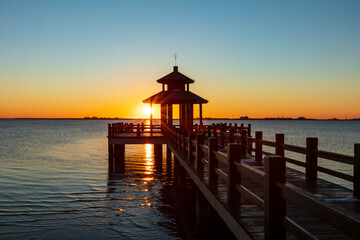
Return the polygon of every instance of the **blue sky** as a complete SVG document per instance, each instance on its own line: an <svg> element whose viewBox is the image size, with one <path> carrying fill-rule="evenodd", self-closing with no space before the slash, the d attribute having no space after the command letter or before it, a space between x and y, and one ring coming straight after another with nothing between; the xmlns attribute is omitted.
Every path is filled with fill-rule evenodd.
<svg viewBox="0 0 360 240"><path fill-rule="evenodd" d="M0 65L0 85L7 96L0 99L0 106L13 99L21 98L15 90L18 86L24 86L39 97L38 102L28 104L29 111L48 97L47 92L59 93L63 96L76 100L75 95L83 94L84 98L92 98L101 84L125 88L126 92L131 92L133 86L144 86L137 97L140 101L157 91L159 87L153 81L168 73L174 63L172 55L177 52L180 71L200 82L191 88L201 96L219 103L209 106L209 115L216 115L219 104L226 105L245 99L229 98L236 95L235 89L247 88L245 96L252 97L249 92L267 95L266 91L275 91L277 95L286 92L286 97L309 94L313 98L319 97L311 88L328 92L319 103L319 109L323 108L326 100L339 90L343 99L346 92L353 94L355 89L360 87L360 1L185 1L8 1L0 0ZM237 109L228 109L225 114L261 115L260 106L252 106L259 111L248 112ZM360 103L359 96L352 96L344 105ZM350 115L360 115L359 110L348 109ZM276 112L290 111L281 106ZM61 116L66 115L66 111L60 107ZM16 106L27 103L19 101L18 105L12 107L13 113ZM289 114L308 114L304 111ZM329 116L336 113L329 108ZM129 112L123 115L128 116L136 114ZM101 111L93 114L109 114Z"/></svg>

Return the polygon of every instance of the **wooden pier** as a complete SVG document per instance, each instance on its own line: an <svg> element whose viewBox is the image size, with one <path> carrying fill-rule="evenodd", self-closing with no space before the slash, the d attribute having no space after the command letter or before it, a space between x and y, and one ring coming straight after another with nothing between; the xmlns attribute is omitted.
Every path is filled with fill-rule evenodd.
<svg viewBox="0 0 360 240"><path fill-rule="evenodd" d="M256 132L253 138L250 125L202 125L202 104L208 103L208 101L191 92L189 86L195 81L178 71L178 67L174 66L174 71L156 81L162 85L162 91L144 100L143 103L161 104L161 114L160 125L153 125L151 112L150 117L150 125L125 123L110 124L108 136L109 146L109 172L124 171L125 151L125 144L154 144L155 165L161 165L162 157L162 144L166 144L166 169L174 169L174 182L181 186L190 178L196 187L196 224L199 229L204 228L212 215L210 211L216 211L237 239L348 239L360 239L360 144L355 144L353 157L319 150L317 138L307 138L306 147L293 146L285 143L283 134L277 134L275 142L262 139L262 132ZM350 165L354 170L351 175L318 165L319 158ZM327 174L353 183L353 191L333 183L318 178L318 172ZM193 104L199 104L199 125L194 125L193 116ZM179 125L173 125L173 107L179 104ZM305 161L289 157L294 153L305 156ZM296 165L305 171L300 171L293 169L290 165Z"/></svg>
<svg viewBox="0 0 360 240"><path fill-rule="evenodd" d="M141 144L146 143L155 144L155 154L161 154L162 144L167 144L167 153L166 165L174 164L176 182L183 185L186 178L191 178L197 188L196 221L200 229L209 214L209 206L218 213L237 239L360 239L360 144L355 144L354 151L354 156L350 156L318 150L316 138L307 138L307 147L294 146L284 143L284 134L277 134L275 142L262 139L262 132L256 132L253 138L251 134L251 125L245 126L219 124L215 125L195 125L193 129L186 131L179 126L153 125L149 126L118 123L109 125L109 171L116 171L123 167L125 144ZM317 165L318 158L326 159L351 165L353 169L353 176ZM319 171L349 181L353 183L353 191L317 177ZM293 152L305 155L306 161L302 161L286 157ZM288 166L289 162L304 168L303 173ZM266 146L274 150L263 151Z"/></svg>

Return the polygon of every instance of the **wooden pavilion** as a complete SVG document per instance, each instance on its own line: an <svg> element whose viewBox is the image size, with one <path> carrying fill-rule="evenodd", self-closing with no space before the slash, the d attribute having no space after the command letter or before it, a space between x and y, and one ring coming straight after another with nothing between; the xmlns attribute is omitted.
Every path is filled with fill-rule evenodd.
<svg viewBox="0 0 360 240"><path fill-rule="evenodd" d="M161 104L161 125L163 126L168 125L170 128L173 124L173 105L178 103L179 107L179 123L180 127L186 130L193 130L193 104L199 104L199 121L201 126L203 124L202 119L202 104L207 103L208 101L195 94L190 92L189 85L195 81L186 76L178 71L178 66L174 66L172 72L156 81L162 84L162 90L156 94L142 101L145 103L150 103L150 107L152 107L152 104ZM152 113L151 111L150 118L150 125L152 125Z"/></svg>

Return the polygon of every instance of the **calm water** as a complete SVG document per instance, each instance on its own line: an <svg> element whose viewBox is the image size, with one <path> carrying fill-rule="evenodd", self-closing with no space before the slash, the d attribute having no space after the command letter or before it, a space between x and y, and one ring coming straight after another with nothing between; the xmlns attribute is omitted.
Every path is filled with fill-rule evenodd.
<svg viewBox="0 0 360 240"><path fill-rule="evenodd" d="M155 173L152 145L135 145L126 147L126 174L109 176L107 169L107 121L75 120L0 120L0 239L9 239L45 238L54 239L102 239L106 238L135 239L176 239L187 238L186 229L180 222L177 213L179 205L174 205L169 188L171 184L166 177ZM353 155L353 143L360 143L360 122L350 121L346 122L330 121L241 121L246 124L251 123L253 131L263 131L264 139L273 140L276 133L284 133L286 143L305 147L305 137L319 137L319 149ZM351 168L321 160L320 164L330 166L351 173ZM346 181L339 181L343 186L352 187Z"/></svg>

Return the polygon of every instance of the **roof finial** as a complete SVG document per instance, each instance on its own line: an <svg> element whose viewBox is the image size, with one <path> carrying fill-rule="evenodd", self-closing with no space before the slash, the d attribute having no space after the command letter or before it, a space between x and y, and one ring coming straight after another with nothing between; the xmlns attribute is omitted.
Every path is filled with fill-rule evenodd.
<svg viewBox="0 0 360 240"><path fill-rule="evenodd" d="M178 55L176 53L172 56L174 56L175 62L175 66L177 66L176 60L177 62L177 57Z"/></svg>

